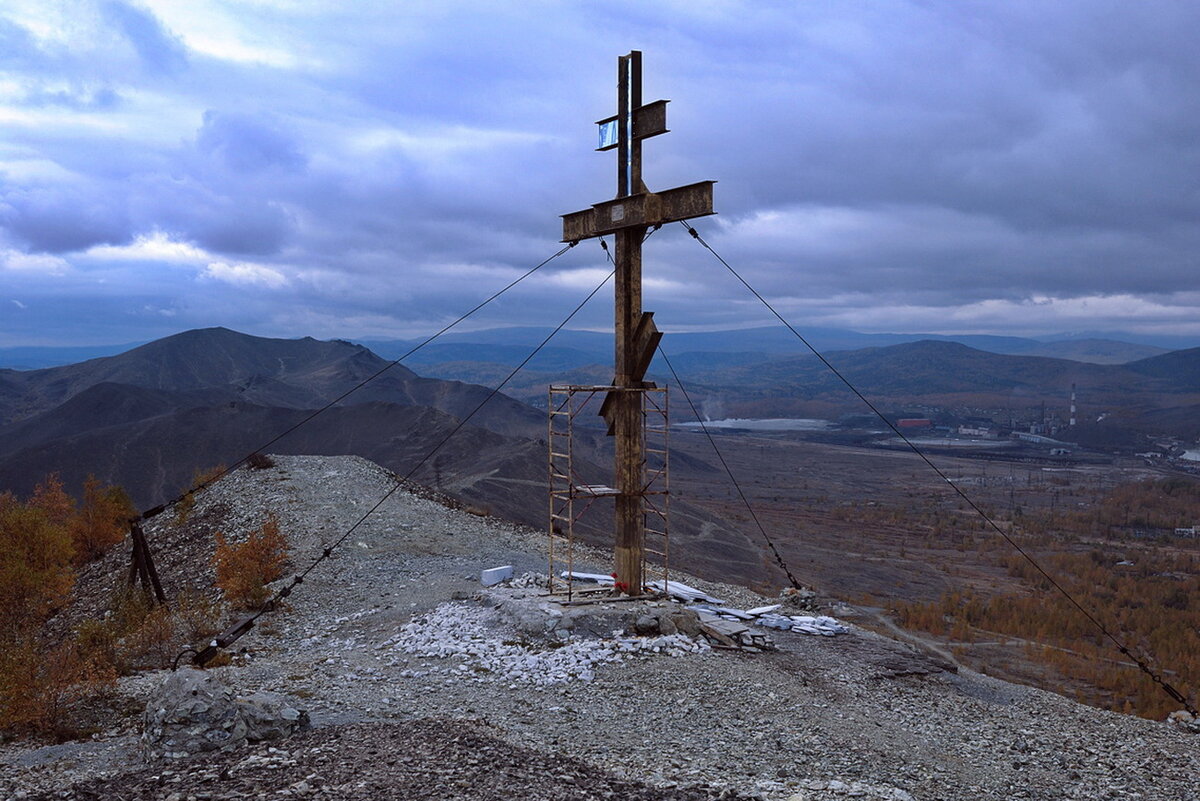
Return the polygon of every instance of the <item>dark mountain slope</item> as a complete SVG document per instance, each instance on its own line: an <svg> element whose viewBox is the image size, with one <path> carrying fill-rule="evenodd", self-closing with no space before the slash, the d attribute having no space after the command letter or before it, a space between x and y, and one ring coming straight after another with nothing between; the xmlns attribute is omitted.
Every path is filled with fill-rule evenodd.
<svg viewBox="0 0 1200 801"><path fill-rule="evenodd" d="M208 328L170 337L113 357L27 373L0 372L0 392L20 419L0 427L0 489L27 495L48 473L58 473L70 491L77 493L88 474L125 486L141 509L177 496L190 485L194 472L218 464L229 465L309 417L318 408L383 370L378 378L269 447L270 452L323 455L359 454L404 475L440 444L438 452L413 475L415 481L440 487L466 502L539 528L545 525L547 481L544 414L481 386L420 377L402 366L392 366L363 347L341 342L266 339ZM733 560L754 550L721 547L727 528L711 514L677 503L677 532L716 544L697 559ZM583 437L575 466L598 483L608 481L611 442L593 443ZM612 518L601 515L579 533L607 541ZM441 446L458 424L483 404L478 413ZM759 567L748 563L740 566L749 576ZM590 449L601 464L587 464Z"/></svg>
<svg viewBox="0 0 1200 801"><path fill-rule="evenodd" d="M487 388L422 378L402 365L393 366L363 347L340 341L322 342L310 338L288 340L253 337L218 327L186 332L152 342L119 355L61 367L26 372L0 371L0 426L44 414L89 388L106 382L164 392L184 393L174 408L182 408L193 402L186 394L191 392L225 390L230 399L274 408L317 409L385 368L387 372L342 402L348 404L378 401L439 408L453 416L465 416L489 395ZM535 435L545 427L542 415L504 396L496 396L481 410L475 422L482 426L494 425L501 433Z"/></svg>
<svg viewBox="0 0 1200 801"><path fill-rule="evenodd" d="M5 427L0 442L0 457L28 448L34 448L59 439L103 431L112 427L142 422L182 409L218 405L235 399L229 391L221 389L201 389L184 393L155 390L108 382L104 382L84 389L59 406Z"/></svg>
<svg viewBox="0 0 1200 801"><path fill-rule="evenodd" d="M0 409L0 420L15 420L44 411L65 401L89 387L107 382L167 391L184 391L229 386L248 394L248 400L260 399L269 387L277 391L272 401L283 401L273 380L293 387L289 405L308 407L317 399L345 389L346 382L369 375L372 365L382 366L383 362L364 348L341 342L319 342L313 339L287 340L252 337L220 327L186 332L152 342L116 356L100 358L62 367L8 374L20 396L16 405ZM392 369L416 376L400 366Z"/></svg>
<svg viewBox="0 0 1200 801"><path fill-rule="evenodd" d="M861 390L875 397L915 397L952 394L1011 393L1065 395L1073 384L1094 398L1133 393L1181 391L1181 386L1170 378L1135 372L1130 365L1099 365L1035 356L1012 356L983 352L954 342L924 341L887 347L831 353L826 358ZM751 386L761 388L761 392L777 393L782 390L805 397L844 392L844 385L823 365L811 356L737 368L712 370L703 375L704 383L711 387Z"/></svg>
<svg viewBox="0 0 1200 801"><path fill-rule="evenodd" d="M151 506L176 495L187 487L196 469L223 463L229 464L262 444L263 432L282 431L307 417L308 411L267 407L237 401L172 411L147 418L76 433L12 453L0 462L0 485L24 495L47 473L58 472L68 487L79 487L88 473L124 485L140 508ZM408 471L459 422L436 409L375 402L331 409L315 423L302 427L272 448L275 452L326 455L355 454L376 460L393 470ZM522 442L468 424L438 456L438 469L447 473L487 471L490 460L518 451ZM421 478L427 479L435 472L432 460Z"/></svg>
<svg viewBox="0 0 1200 801"><path fill-rule="evenodd" d="M1107 339L1088 338L1075 340L1065 340L1041 343L1025 351L994 350L999 353L1018 353L1099 364L1123 364L1169 352L1166 348L1118 341ZM988 350L988 348L976 345L979 349Z"/></svg>
<svg viewBox="0 0 1200 801"><path fill-rule="evenodd" d="M1177 392L1200 392L1200 348L1174 351L1127 364L1127 369L1145 377L1163 382Z"/></svg>

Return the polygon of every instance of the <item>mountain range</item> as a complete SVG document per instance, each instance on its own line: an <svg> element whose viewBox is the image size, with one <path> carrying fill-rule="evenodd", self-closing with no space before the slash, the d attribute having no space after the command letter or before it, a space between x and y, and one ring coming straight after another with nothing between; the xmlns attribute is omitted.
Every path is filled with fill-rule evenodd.
<svg viewBox="0 0 1200 801"><path fill-rule="evenodd" d="M534 329L510 330L491 344L475 345L465 341L432 344L405 362L441 376L424 377L357 344L341 341L267 339L216 328L181 333L110 356L39 370L0 370L0 488L27 494L48 472L58 472L70 487L79 487L88 474L125 485L140 506L153 505L185 489L195 470L236 459L304 421L315 409L377 376L313 421L269 446L278 453L359 454L405 473L479 405L527 351L523 343L538 334ZM826 354L838 371L884 410L938 407L1023 411L1042 405L1064 417L1071 387L1077 389L1081 419L1090 422L1102 415L1122 430L1194 438L1200 433L1200 348L1163 353L1121 364L1098 364L1040 356L991 354L956 342L928 340ZM494 395L415 477L427 483L441 483L461 499L528 522L544 505L546 416L523 400L544 406L548 382L607 383L611 372L599 348L607 336L592 332L564 332L563 342L547 348L503 393ZM767 350L743 351L744 342L705 334L675 334L664 339L674 365L700 409L742 417L833 415L862 410L861 404L816 357ZM585 430L578 443L586 468L602 478L609 445L599 433ZM671 372L656 358L650 376L666 383ZM454 362L437 362L448 354L473 358ZM675 419L689 417L677 400Z"/></svg>
<svg viewBox="0 0 1200 801"><path fill-rule="evenodd" d="M809 327L798 329L820 351L880 347L924 340L958 342L983 351L1003 354L1047 356L1096 363L1123 363L1200 344L1191 338L1110 331L1067 333L1035 338L1013 336L864 333L846 329ZM463 333L449 332L413 356L409 364L419 366L457 361L484 361L516 364L551 331L534 327L509 327ZM670 334L679 351L744 355L795 354L801 345L788 330L777 326L721 331ZM0 368L26 370L65 365L89 359L120 354L145 342L102 346L34 346L0 347ZM565 330L555 336L554 343L538 354L534 365L558 369L597 361L611 361L611 333ZM422 340L360 340L362 344L385 358L397 358Z"/></svg>
<svg viewBox="0 0 1200 801"><path fill-rule="evenodd" d="M1124 342L1087 338L1043 342L1009 337L962 337L976 345L940 338L843 349L827 347L831 343L891 339L899 335L862 335L837 339L834 332L817 330L812 341L827 361L878 406L897 414L935 407L967 414L1035 419L1044 403L1046 412L1067 419L1072 387L1077 391L1081 436L1095 444L1113 444L1113 432L1097 432L1090 427L1102 416L1123 435L1164 435L1193 438L1200 435L1200 348L1171 351ZM786 329L752 329L740 332L666 334L662 343L671 365L658 355L650 367L650 379L675 385L672 366L702 413L713 417L833 417L866 410L845 384ZM454 341L431 344L405 361L429 376L495 386L546 336L540 329L507 329L500 331L457 335ZM506 393L531 405L544 408L549 383L606 384L611 378L610 335L577 331L555 338L505 388ZM413 346L407 342L372 343L380 353L399 356ZM1133 448L1133 440L1124 436L1118 439Z"/></svg>
<svg viewBox="0 0 1200 801"><path fill-rule="evenodd" d="M399 469L492 394L484 387L424 378L399 365L393 366L361 346L335 341L265 339L216 328L185 332L119 354L65 366L28 371L0 370L0 486L25 493L48 472L59 472L69 486L77 486L87 473L123 484L140 505L156 503L186 487L194 470L234 459L300 422L315 410L370 377L385 372L321 416L319 425L305 426L272 446L284 452L334 453L393 450L386 462ZM498 394L474 416L467 433L478 454L504 460L544 429L544 418L532 409ZM442 455L443 461L456 458L453 446Z"/></svg>

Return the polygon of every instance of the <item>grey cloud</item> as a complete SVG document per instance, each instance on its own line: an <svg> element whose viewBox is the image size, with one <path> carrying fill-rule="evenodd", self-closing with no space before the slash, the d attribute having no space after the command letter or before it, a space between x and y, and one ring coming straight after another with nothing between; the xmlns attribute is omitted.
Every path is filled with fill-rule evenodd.
<svg viewBox="0 0 1200 801"><path fill-rule="evenodd" d="M58 254L81 250L99 244L122 244L130 240L130 225L124 204L117 199L97 194L89 187L65 187L26 189L0 184L0 225L12 237L31 251Z"/></svg>
<svg viewBox="0 0 1200 801"><path fill-rule="evenodd" d="M121 95L109 86L94 88L84 85L79 85L68 90L60 89L51 90L41 87L31 88L24 97L24 103L33 107L45 107L58 106L83 111L102 111L115 109L122 101Z"/></svg>
<svg viewBox="0 0 1200 801"><path fill-rule="evenodd" d="M530 12L491 4L337 4L310 17L259 4L241 8L248 31L278 31L281 46L296 42L297 68L266 67L190 52L142 8L108 3L103 18L123 34L110 56L86 65L64 53L41 53L25 31L0 21L0 67L21 75L31 104L122 114L153 95L189 124L177 143L99 130L66 127L13 133L13 141L69 172L36 185L1 188L0 224L22 247L60 252L158 230L209 249L215 258L291 265L323 275L320 282L291 281L279 319L391 318L397 327L456 313L476 301L486 276L463 280L460 265L496 267L496 283L555 250L560 215L612 196L614 156L594 153L594 121L614 110L615 58L633 43L645 48L647 98L668 97L671 134L646 143L646 180L653 190L714 177L720 220L698 223L710 241L772 297L794 298L805 315L842 314L846 297L949 308L980 300L1115 293L1168 294L1192 288L1199 248L1200 96L1192 91L1200 53L1187 39L1200 25L1200 11L1185 3L1145 2L1133 9L1084 2L888 3L866 6L776 3L679 9L615 0L597 9L555 5ZM748 314L738 287L680 231L659 233L647 246L646 275L684 289L646 288L666 324L737 323ZM225 285L192 282L187 271L164 292L193 298L175 323L218 324L232 314ZM550 281L528 286L491 320L539 320L581 291ZM811 208L846 213L862 223L819 236L788 215ZM583 243L562 265L603 266L596 243ZM775 212L784 220L751 236L747 222ZM602 326L610 314L601 295L586 319ZM379 133L385 144L355 144L366 132Z"/></svg>
<svg viewBox="0 0 1200 801"><path fill-rule="evenodd" d="M183 227L184 237L213 252L240 255L268 255L277 253L289 240L292 226L287 213L277 205L269 202L242 202L227 198L222 198L203 210L191 214Z"/></svg>
<svg viewBox="0 0 1200 801"><path fill-rule="evenodd" d="M27 29L11 20L0 16L0 66L7 67L16 67L29 66L39 61L40 51L36 44L32 35Z"/></svg>
<svg viewBox="0 0 1200 801"><path fill-rule="evenodd" d="M256 171L273 167L291 171L303 170L307 160L296 139L280 121L264 113L252 114L209 110L204 112L202 125L197 135L196 144L199 150L217 159L225 168L239 172Z"/></svg>
<svg viewBox="0 0 1200 801"><path fill-rule="evenodd" d="M175 73L185 68L188 64L186 49L178 38L170 33L153 14L146 10L120 0L106 0L99 5L103 17L126 37L144 64L153 71L161 73Z"/></svg>

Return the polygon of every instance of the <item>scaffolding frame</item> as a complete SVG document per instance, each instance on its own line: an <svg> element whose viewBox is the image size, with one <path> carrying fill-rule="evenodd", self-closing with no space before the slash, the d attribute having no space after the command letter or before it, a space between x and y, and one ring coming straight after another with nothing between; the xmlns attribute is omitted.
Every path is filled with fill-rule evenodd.
<svg viewBox="0 0 1200 801"><path fill-rule="evenodd" d="M662 594L647 590L648 572L658 576L664 589L669 579L669 523L670 501L669 450L669 393L666 387L621 387L609 385L550 385L548 392L547 438L549 483L548 570L550 595L565 595L568 603L581 602L574 598L601 595L610 601L612 587L590 585L580 590L574 577L575 526L601 498L618 496L618 491L609 485L586 483L577 473L574 441L577 418L583 413L598 414L598 397L602 399L612 393L637 393L644 447L640 470L640 481L645 537L644 555L639 571L641 591L619 597L628 600ZM559 576L559 570L565 571L566 579Z"/></svg>

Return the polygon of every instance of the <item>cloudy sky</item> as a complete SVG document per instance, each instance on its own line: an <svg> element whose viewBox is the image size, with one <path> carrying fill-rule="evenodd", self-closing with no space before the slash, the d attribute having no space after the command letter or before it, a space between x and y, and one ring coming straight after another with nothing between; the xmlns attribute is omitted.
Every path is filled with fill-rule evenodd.
<svg viewBox="0 0 1200 801"><path fill-rule="evenodd" d="M1044 334L1101 329L1200 337L1200 46L1200 3L1087 0L719 2L347 2L339 0L4 0L0 5L0 346L139 342L188 328L221 325L261 335L363 338L413 337L433 330L559 248L560 215L609 198L615 191L615 154L595 152L595 120L614 112L616 57L635 47L644 51L646 100L669 97L669 135L647 141L645 179L651 190L715 178L718 215L696 223L707 240L798 325L847 327L868 331ZM646 304L667 331L767 324L771 318L678 226L658 232L646 245ZM475 325L556 324L607 272L599 246L585 241L486 312ZM602 294L577 322L602 328L611 312Z"/></svg>

